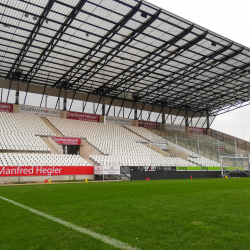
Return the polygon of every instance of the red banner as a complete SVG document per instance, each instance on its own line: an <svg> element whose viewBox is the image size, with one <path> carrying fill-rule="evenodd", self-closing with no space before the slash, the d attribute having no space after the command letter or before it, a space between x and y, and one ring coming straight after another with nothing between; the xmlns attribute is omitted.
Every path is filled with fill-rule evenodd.
<svg viewBox="0 0 250 250"><path fill-rule="evenodd" d="M0 112L13 113L13 104L5 103L1 103L0 101Z"/></svg>
<svg viewBox="0 0 250 250"><path fill-rule="evenodd" d="M84 113L74 112L68 111L67 114L67 119L71 119L83 121L100 122L100 117L99 115Z"/></svg>
<svg viewBox="0 0 250 250"><path fill-rule="evenodd" d="M0 167L0 177L15 176L44 176L65 175L94 175L93 166L41 166L21 166L19 167L15 166L5 167Z"/></svg>
<svg viewBox="0 0 250 250"><path fill-rule="evenodd" d="M220 151L226 151L226 148L219 148ZM213 148L217 150L219 149L217 148Z"/></svg>
<svg viewBox="0 0 250 250"><path fill-rule="evenodd" d="M138 126L141 127L153 129L160 129L160 123L148 121L139 120L138 122Z"/></svg>
<svg viewBox="0 0 250 250"><path fill-rule="evenodd" d="M189 130L190 133L203 134L205 134L205 129L204 128L190 127Z"/></svg>
<svg viewBox="0 0 250 250"><path fill-rule="evenodd" d="M79 138L74 138L58 137L51 137L57 144L70 145L81 145L81 139Z"/></svg>

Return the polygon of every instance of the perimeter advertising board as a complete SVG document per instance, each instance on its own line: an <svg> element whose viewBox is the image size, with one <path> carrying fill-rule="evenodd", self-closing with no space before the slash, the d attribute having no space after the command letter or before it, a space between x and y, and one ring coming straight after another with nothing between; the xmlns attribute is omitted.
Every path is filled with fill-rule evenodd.
<svg viewBox="0 0 250 250"><path fill-rule="evenodd" d="M190 133L203 134L205 134L205 129L203 128L194 127L190 127L189 130Z"/></svg>
<svg viewBox="0 0 250 250"><path fill-rule="evenodd" d="M93 166L5 166L1 167L0 168L0 177L19 176L45 176L64 175L93 175Z"/></svg>
<svg viewBox="0 0 250 250"><path fill-rule="evenodd" d="M13 113L13 104L5 103L1 103L0 101L0 112L11 113Z"/></svg>
<svg viewBox="0 0 250 250"><path fill-rule="evenodd" d="M79 138L74 138L58 137L51 137L57 144L66 145L81 145L81 139Z"/></svg>
<svg viewBox="0 0 250 250"><path fill-rule="evenodd" d="M94 174L97 175L116 175L120 174L120 166L95 166L94 169Z"/></svg>
<svg viewBox="0 0 250 250"><path fill-rule="evenodd" d="M141 127L153 129L160 129L160 123L148 121L139 120L138 122L138 126Z"/></svg>
<svg viewBox="0 0 250 250"><path fill-rule="evenodd" d="M44 108L37 107L24 105L19 105L19 113L21 114L34 115L42 117L52 117L61 118L62 111L60 110Z"/></svg>
<svg viewBox="0 0 250 250"><path fill-rule="evenodd" d="M132 126L133 125L133 121L132 119L128 119L116 117L111 117L107 116L106 118L105 116L105 123L110 124L126 125Z"/></svg>
<svg viewBox="0 0 250 250"><path fill-rule="evenodd" d="M173 124L165 124L165 127L167 131L174 131L181 132L185 132L185 126Z"/></svg>
<svg viewBox="0 0 250 250"><path fill-rule="evenodd" d="M84 113L77 112L67 111L67 119L70 119L83 121L100 122L100 115L99 115Z"/></svg>
<svg viewBox="0 0 250 250"><path fill-rule="evenodd" d="M103 167L101 166L94 166L94 175L102 175L103 173Z"/></svg>

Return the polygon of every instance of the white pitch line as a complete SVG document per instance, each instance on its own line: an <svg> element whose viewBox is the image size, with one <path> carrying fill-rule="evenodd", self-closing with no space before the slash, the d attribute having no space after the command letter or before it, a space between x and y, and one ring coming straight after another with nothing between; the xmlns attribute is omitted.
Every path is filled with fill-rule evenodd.
<svg viewBox="0 0 250 250"><path fill-rule="evenodd" d="M79 227L73 224L55 217L44 213L14 201L1 196L0 195L0 199L4 200L15 205L45 218L53 221L63 225L81 233L88 235L103 242L118 248L126 250L140 250L139 248L133 247L128 244L110 237L97 233L94 232L85 228Z"/></svg>

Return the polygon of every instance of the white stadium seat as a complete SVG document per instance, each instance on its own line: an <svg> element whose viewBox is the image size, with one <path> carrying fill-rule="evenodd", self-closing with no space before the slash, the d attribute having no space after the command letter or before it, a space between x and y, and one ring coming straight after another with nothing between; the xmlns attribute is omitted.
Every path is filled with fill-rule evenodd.
<svg viewBox="0 0 250 250"><path fill-rule="evenodd" d="M17 151L42 151L48 152L50 151L49 147L45 144L39 136L51 136L55 135L45 124L38 116L32 116L20 114L10 113L0 113L0 149L4 150Z"/></svg>
<svg viewBox="0 0 250 250"><path fill-rule="evenodd" d="M78 155L65 154L56 154L34 153L3 153L1 154L0 155L0 166L90 166L90 164Z"/></svg>
<svg viewBox="0 0 250 250"><path fill-rule="evenodd" d="M179 158L164 157L163 155L147 147L148 141L123 127L115 124L106 124L83 121L71 120L49 117L48 119L64 136L71 137L86 138L89 143L104 155L91 155L90 158L97 163L101 165L110 165L133 166L194 166L195 164ZM152 133L155 139L157 136L158 141L165 141L164 139Z"/></svg>

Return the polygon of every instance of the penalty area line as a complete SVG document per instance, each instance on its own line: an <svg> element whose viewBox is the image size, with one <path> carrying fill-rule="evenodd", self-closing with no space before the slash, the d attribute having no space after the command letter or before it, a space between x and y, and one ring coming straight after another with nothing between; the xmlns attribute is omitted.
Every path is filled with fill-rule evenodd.
<svg viewBox="0 0 250 250"><path fill-rule="evenodd" d="M127 250L140 250L139 248L133 247L128 244L110 237L97 233L94 232L88 229L80 227L68 222L63 220L47 214L29 207L14 201L1 196L0 195L0 199L6 201L15 205L31 212L38 215L63 225L74 230L92 237L117 248Z"/></svg>

